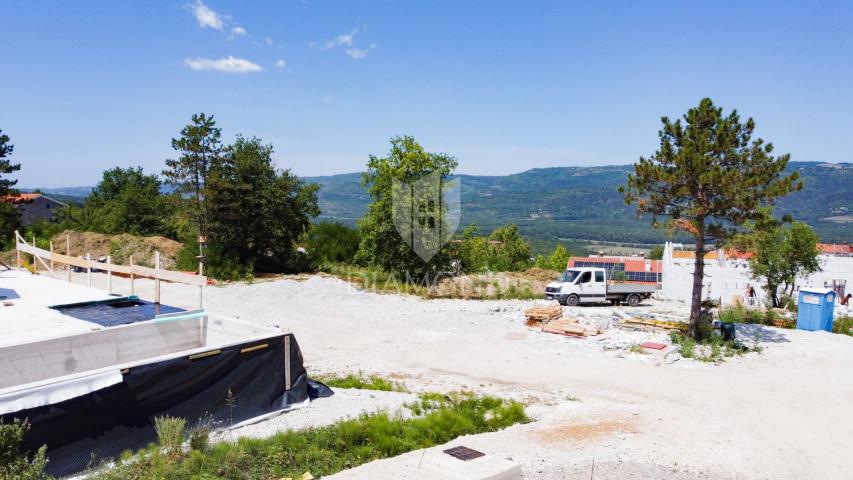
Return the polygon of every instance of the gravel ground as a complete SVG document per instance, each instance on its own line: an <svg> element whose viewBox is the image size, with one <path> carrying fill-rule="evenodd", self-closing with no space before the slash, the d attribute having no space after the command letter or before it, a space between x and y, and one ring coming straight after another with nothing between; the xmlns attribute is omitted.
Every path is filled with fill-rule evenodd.
<svg viewBox="0 0 853 480"><path fill-rule="evenodd" d="M715 365L686 360L667 364L611 348L629 345L651 337L646 333L623 332L581 340L542 333L524 326L523 310L535 304L531 301L424 300L407 296L364 293L337 279L316 276L300 281L289 279L205 288L205 308L210 312L292 330L299 341L309 373L368 373L391 377L414 391L471 390L525 401L534 422L500 431L452 441L521 462L527 479L589 478L595 460L595 478L735 479L849 479L853 466L853 416L848 409L853 397L853 337L746 325L737 334L761 346L762 350ZM401 395L374 394L375 399L344 391L338 398L319 400L308 410L290 413L237 433L265 435L279 429L322 424L365 409L394 407ZM642 307L583 307L565 312L605 320L615 316L643 314L668 319L686 315L686 304L654 301ZM199 292L180 285L163 285L163 303L193 307ZM394 478L387 460L364 465L338 478ZM137 292L150 299L152 288L148 281L137 281ZM118 279L116 288L127 293L128 286Z"/></svg>

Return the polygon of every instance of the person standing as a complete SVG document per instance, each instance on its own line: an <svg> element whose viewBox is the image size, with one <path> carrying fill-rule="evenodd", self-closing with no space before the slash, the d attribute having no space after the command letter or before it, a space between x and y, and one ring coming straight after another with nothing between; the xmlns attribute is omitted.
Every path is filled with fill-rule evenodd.
<svg viewBox="0 0 853 480"><path fill-rule="evenodd" d="M750 307L755 305L755 301L756 293L754 287L750 284L748 284L746 290L746 295L747 303Z"/></svg>

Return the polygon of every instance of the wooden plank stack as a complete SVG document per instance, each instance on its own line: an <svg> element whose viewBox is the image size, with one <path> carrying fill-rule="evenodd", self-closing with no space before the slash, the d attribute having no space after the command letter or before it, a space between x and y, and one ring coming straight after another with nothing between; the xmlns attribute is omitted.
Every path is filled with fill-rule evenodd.
<svg viewBox="0 0 853 480"><path fill-rule="evenodd" d="M665 320L656 320L636 318L629 318L620 321L620 325L623 327L639 330L652 330L659 329L668 331L672 331L676 330L686 332L688 327L686 323L663 321Z"/></svg>
<svg viewBox="0 0 853 480"><path fill-rule="evenodd" d="M601 332L598 327L580 324L577 319L567 317L550 321L543 327L542 332L570 336L584 337L597 335Z"/></svg>
<svg viewBox="0 0 853 480"><path fill-rule="evenodd" d="M533 326L550 322L550 321L558 319L562 316L562 307L558 305L551 306L535 306L524 311L527 326Z"/></svg>

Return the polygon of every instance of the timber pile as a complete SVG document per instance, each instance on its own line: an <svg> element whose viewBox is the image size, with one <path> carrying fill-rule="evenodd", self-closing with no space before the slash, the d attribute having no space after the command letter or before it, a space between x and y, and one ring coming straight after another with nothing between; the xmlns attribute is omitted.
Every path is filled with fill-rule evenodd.
<svg viewBox="0 0 853 480"><path fill-rule="evenodd" d="M527 326L534 326L540 324L547 323L553 320L559 319L562 315L562 307L558 305L552 306L536 306L526 310L524 313Z"/></svg>
<svg viewBox="0 0 853 480"><path fill-rule="evenodd" d="M599 328L595 326L585 325L578 323L578 320L573 318L562 318L550 321L543 327L542 332L570 336L584 337L597 335L601 332Z"/></svg>
<svg viewBox="0 0 853 480"><path fill-rule="evenodd" d="M679 331L686 332L689 326L685 323L650 319L632 318L620 320L621 326L638 330L650 330L659 329L669 331Z"/></svg>

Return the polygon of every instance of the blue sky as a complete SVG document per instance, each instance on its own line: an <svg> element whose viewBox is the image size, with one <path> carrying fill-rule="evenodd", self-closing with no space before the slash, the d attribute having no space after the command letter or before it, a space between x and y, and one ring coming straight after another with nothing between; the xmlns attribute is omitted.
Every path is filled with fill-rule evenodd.
<svg viewBox="0 0 853 480"><path fill-rule="evenodd" d="M707 2L595 2L339 1L240 2L236 1L0 1L3 67L0 71L0 128L13 139L21 186L93 185L107 167L141 165L149 172L159 172L172 151L169 142L196 111L214 114L228 142L237 134L256 135L275 146L278 165L305 176L361 171L369 154L384 154L389 136L411 133L427 148L457 156L462 174L507 174L535 167L629 163L655 150L660 116L678 116L705 96L757 120L758 134L797 160L850 161L853 102L853 4L846 2Z"/></svg>

